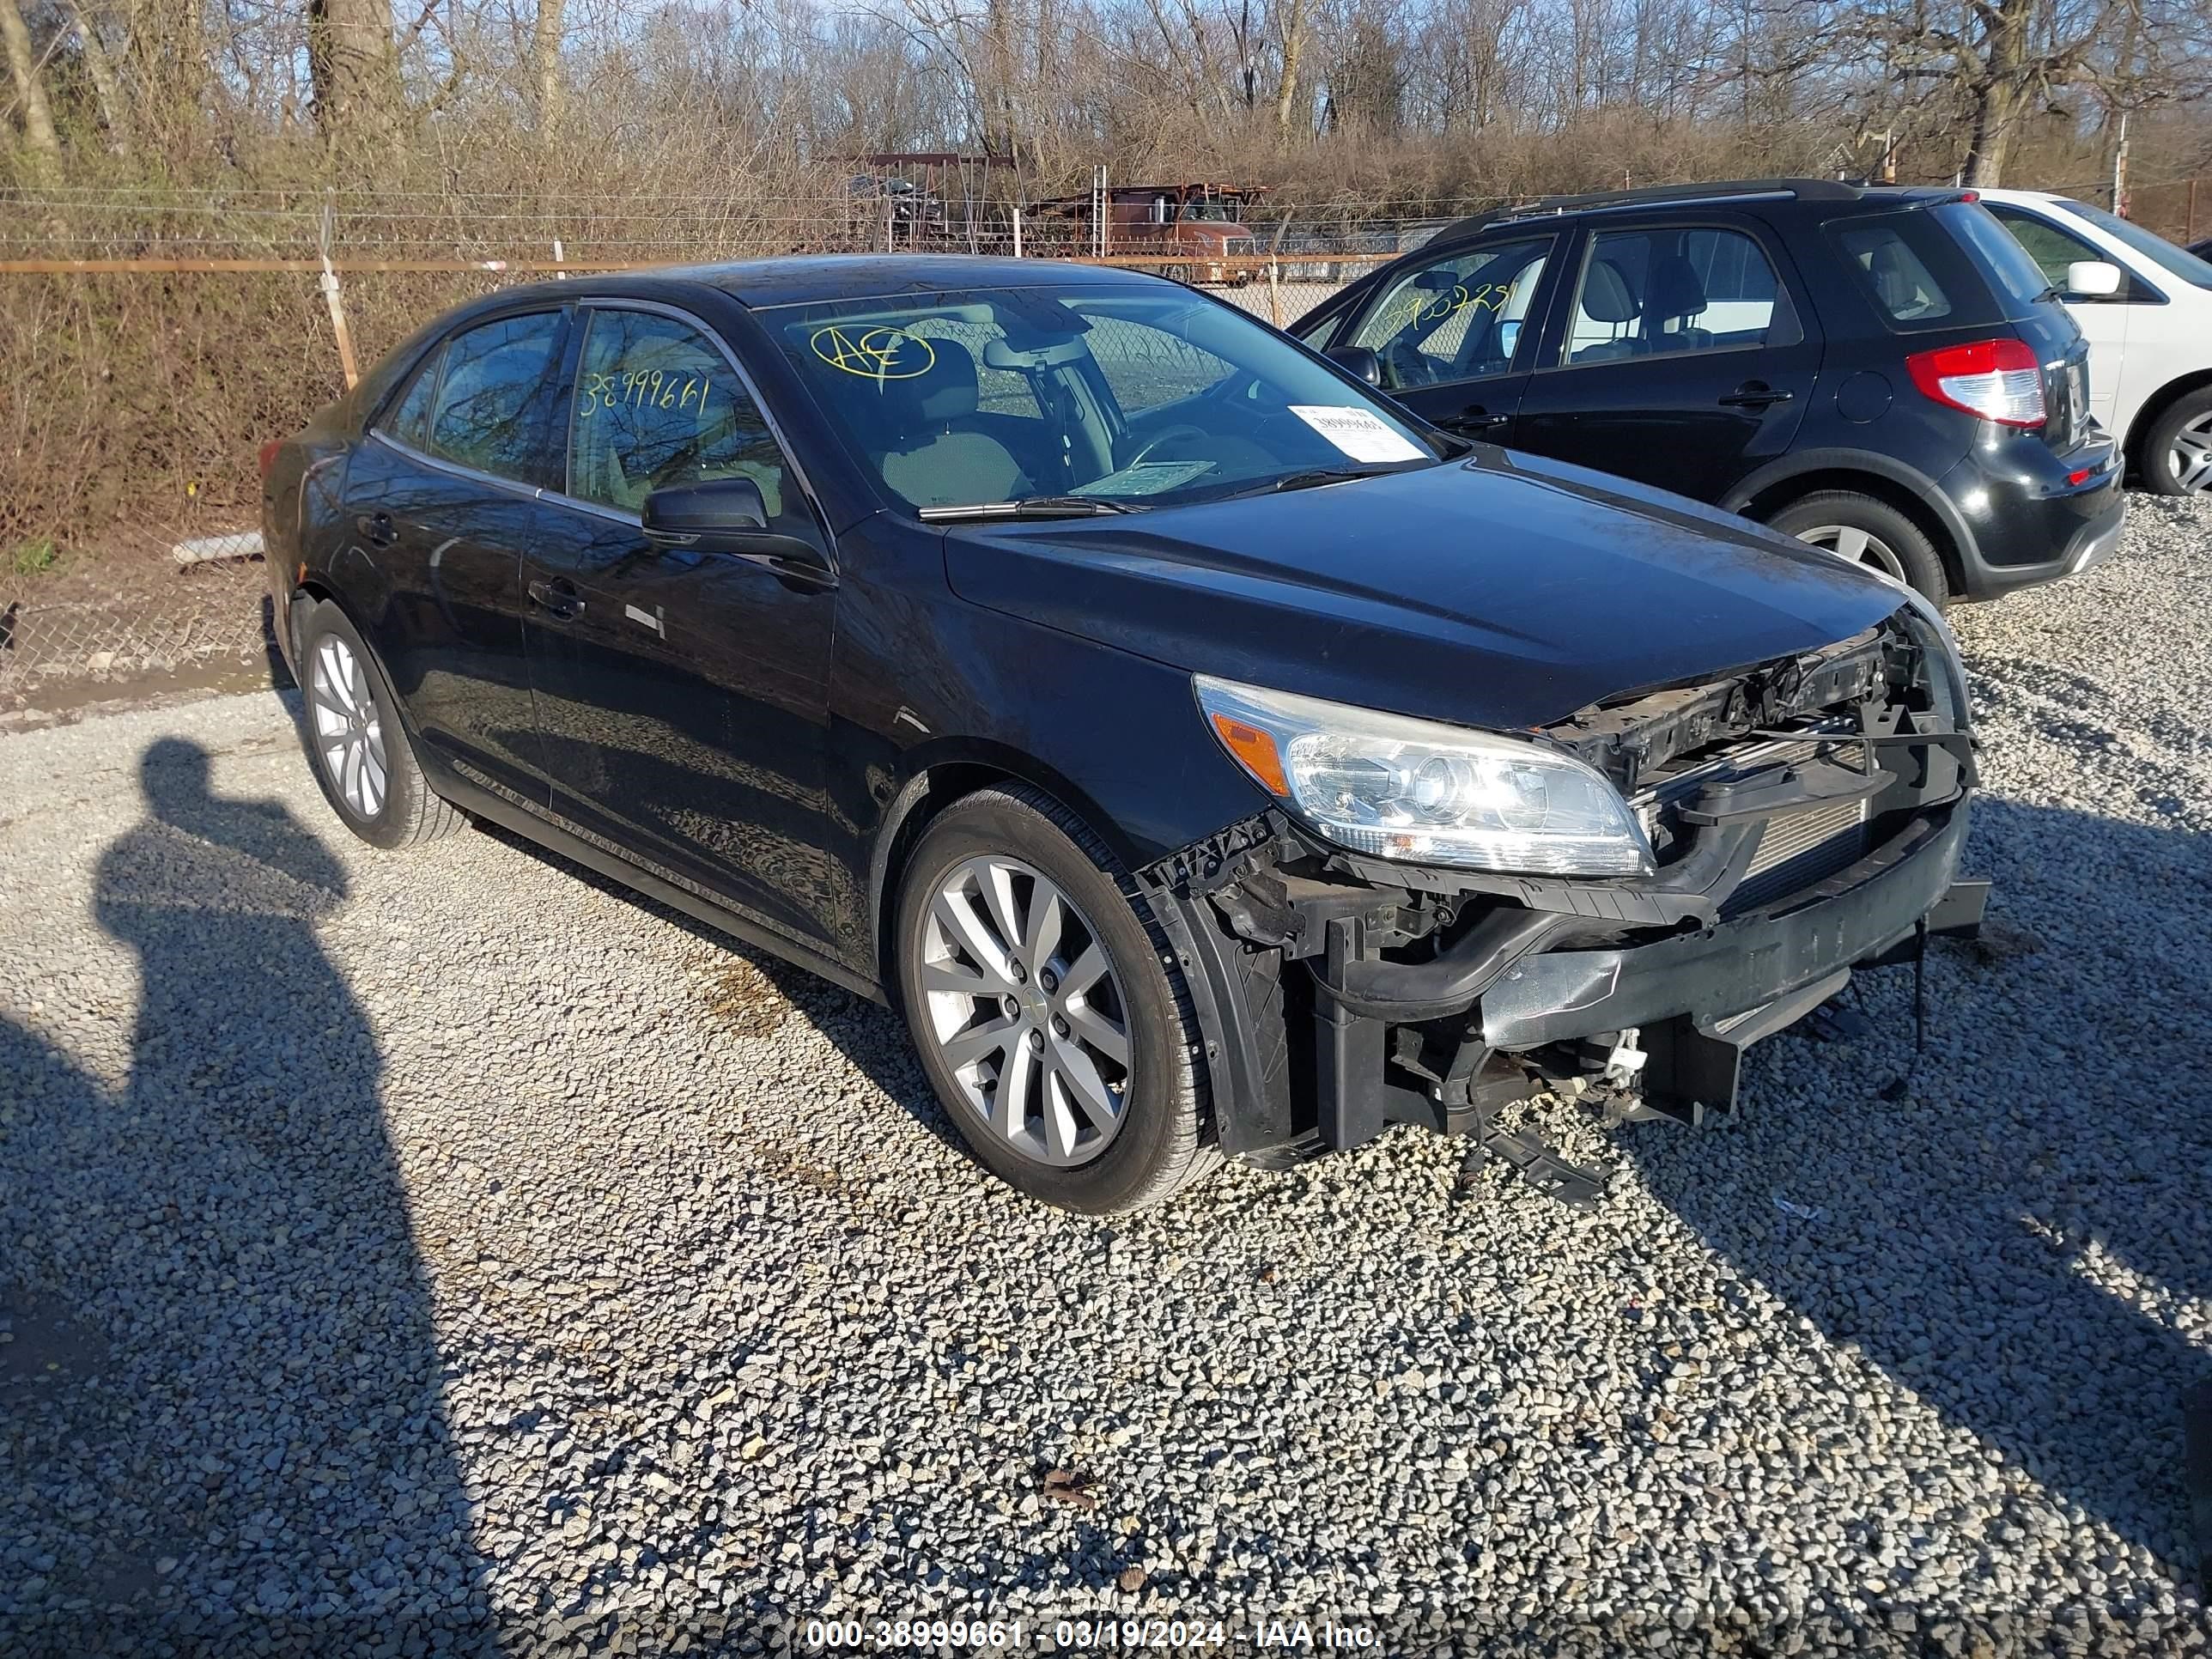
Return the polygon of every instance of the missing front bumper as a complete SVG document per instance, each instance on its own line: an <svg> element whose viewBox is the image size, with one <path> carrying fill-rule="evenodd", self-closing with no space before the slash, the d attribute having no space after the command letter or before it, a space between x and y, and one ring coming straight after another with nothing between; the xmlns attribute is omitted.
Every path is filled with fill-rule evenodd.
<svg viewBox="0 0 2212 1659"><path fill-rule="evenodd" d="M1965 797L1929 811L1850 867L1770 907L1636 946L1547 950L1559 915L1508 909L1536 929L1520 948L1470 976L1471 952L1422 963L1390 963L1362 942L1380 919L1358 905L1391 906L1388 896L1370 893L1322 915L1297 951L1258 949L1225 927L1217 907L1183 882L1155 885L1206 1028L1219 1135L1225 1152L1264 1162L1361 1145L1394 1123L1410 1122L1451 1134L1490 1135L1499 1109L1587 1063L1588 1054L1634 1031L1647 1058L1638 1087L1649 1107L1682 1118L1732 1105L1742 1051L1808 1014L1847 984L1855 968L1885 964L1917 944L1923 918L1931 937L1972 937L1988 887L1956 879L1969 817ZM1455 981L1449 1007L1436 1000L1443 971Z"/></svg>
<svg viewBox="0 0 2212 1659"><path fill-rule="evenodd" d="M1698 933L1628 949L1556 951L1522 958L1505 971L1481 998L1483 1037L1496 1050L1526 1050L1599 1032L1651 1025L1681 1016L1708 1030L1765 1008L1872 957L1913 932L1920 918L1936 909L1954 884L1969 816L1964 800L1914 825L1863 860L1787 902L1787 907L1739 917Z"/></svg>

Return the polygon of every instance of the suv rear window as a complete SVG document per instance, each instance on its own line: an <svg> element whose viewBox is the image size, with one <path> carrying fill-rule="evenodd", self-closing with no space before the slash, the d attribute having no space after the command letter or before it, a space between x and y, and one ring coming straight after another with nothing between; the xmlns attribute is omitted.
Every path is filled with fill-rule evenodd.
<svg viewBox="0 0 2212 1659"><path fill-rule="evenodd" d="M2011 234L1978 203L1951 202L1935 208L1933 213L1966 247L1982 267L2014 301L2023 306L2034 304L2049 291L2051 284L2039 266Z"/></svg>

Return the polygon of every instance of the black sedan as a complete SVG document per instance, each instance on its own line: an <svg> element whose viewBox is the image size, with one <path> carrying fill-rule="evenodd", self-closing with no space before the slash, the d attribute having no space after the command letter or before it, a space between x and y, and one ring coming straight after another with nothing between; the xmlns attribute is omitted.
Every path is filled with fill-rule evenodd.
<svg viewBox="0 0 2212 1659"><path fill-rule="evenodd" d="M1617 1114L1695 1116L1733 1103L1738 1054L1920 935L1972 927L1979 889L1954 882L1972 775L1963 675L1936 611L1897 584L1672 496L1445 435L1241 312L1155 278L1033 262L862 258L777 260L507 290L438 318L298 434L264 449L265 534L283 644L304 686L309 758L334 811L362 838L392 848L490 819L903 1012L945 1111L981 1161L1025 1193L1092 1212L1158 1200L1231 1155L1268 1164L1359 1144L1395 1121L1486 1138L1559 1184L1572 1174L1492 1132L1501 1106L1577 1075Z"/></svg>

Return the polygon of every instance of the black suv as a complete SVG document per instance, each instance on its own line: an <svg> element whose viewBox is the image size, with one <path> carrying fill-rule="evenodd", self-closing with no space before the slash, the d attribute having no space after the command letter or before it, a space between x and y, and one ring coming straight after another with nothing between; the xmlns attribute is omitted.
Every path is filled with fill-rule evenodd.
<svg viewBox="0 0 2212 1659"><path fill-rule="evenodd" d="M1622 476L1698 498L1883 569L1936 599L1983 599L2081 570L2112 550L2124 520L2117 446L2087 413L2087 346L2053 289L1970 191L1780 179L1556 198L1467 219L1340 292L1293 325L1294 334L1361 372L1411 410L1446 429Z"/></svg>

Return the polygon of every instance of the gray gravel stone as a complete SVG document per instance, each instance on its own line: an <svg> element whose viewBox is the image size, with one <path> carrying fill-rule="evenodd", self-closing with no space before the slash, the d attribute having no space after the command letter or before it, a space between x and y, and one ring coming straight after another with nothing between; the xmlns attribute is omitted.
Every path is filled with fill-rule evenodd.
<svg viewBox="0 0 2212 1659"><path fill-rule="evenodd" d="M1569 1155L1613 1169L1601 1205L1578 1214L1489 1174L1459 1182L1460 1148L1411 1131L1285 1176L1237 1170L1164 1211L1099 1224L1033 1207L988 1182L952 1147L890 1016L489 834L381 856L346 837L318 797L276 698L226 698L0 738L0 1652L650 1653L772 1649L779 1620L924 1616L1328 1618L1373 1626L1392 1652L2201 1653L2208 1633L2180 1472L2179 1398L2212 1346L2212 509L2137 498L2124 551L2086 577L1956 614L1988 739L1971 866L1998 881L1990 947L1930 954L1928 1049L1914 1060L1910 971L1862 976L1863 1038L1779 1037L1755 1050L1738 1115L1707 1131L1602 1130L1565 1105L1540 1115Z"/></svg>

